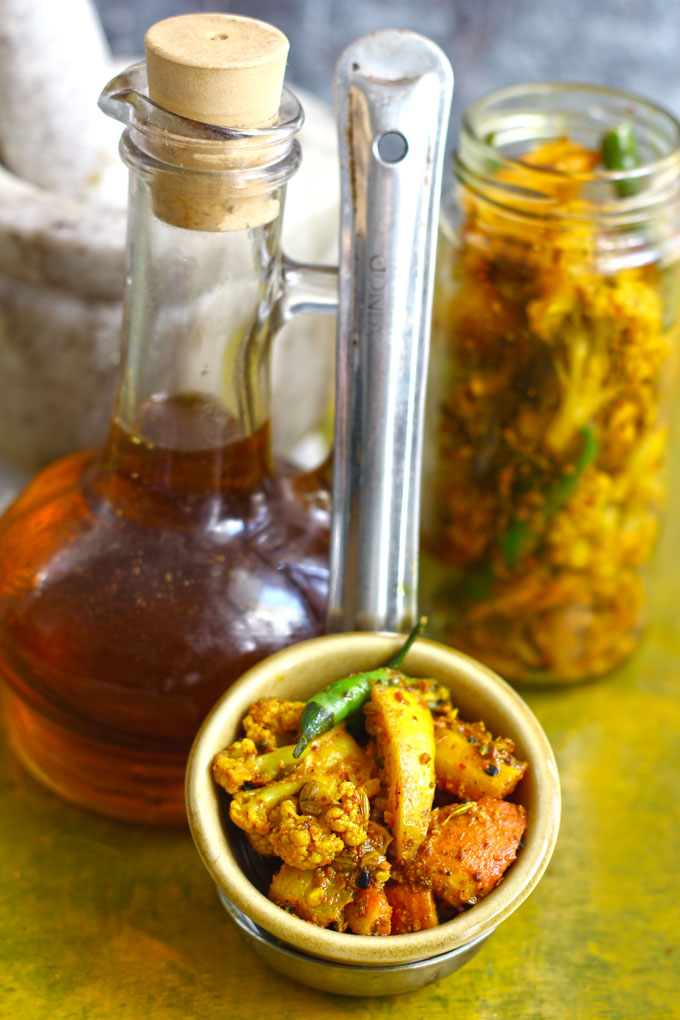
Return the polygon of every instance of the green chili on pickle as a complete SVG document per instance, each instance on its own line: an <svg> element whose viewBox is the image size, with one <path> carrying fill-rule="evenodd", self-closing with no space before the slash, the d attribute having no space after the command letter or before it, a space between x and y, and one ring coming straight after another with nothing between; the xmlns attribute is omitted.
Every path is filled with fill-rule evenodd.
<svg viewBox="0 0 680 1020"><path fill-rule="evenodd" d="M369 700L371 688L375 683L389 683L391 679L398 675L398 669L413 643L426 627L427 617L421 617L416 624L401 647L383 666L370 671L356 673L333 682L306 703L300 723L300 739L293 753L294 758L299 758L309 742L338 724L357 711Z"/></svg>

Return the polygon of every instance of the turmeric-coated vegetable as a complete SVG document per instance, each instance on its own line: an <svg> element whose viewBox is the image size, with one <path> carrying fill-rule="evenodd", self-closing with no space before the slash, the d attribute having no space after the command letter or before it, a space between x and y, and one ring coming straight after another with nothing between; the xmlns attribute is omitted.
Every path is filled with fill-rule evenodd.
<svg viewBox="0 0 680 1020"><path fill-rule="evenodd" d="M351 779L357 777L363 782L369 781L373 772L373 766L363 751L342 725L313 741L306 756L298 763L294 757L295 745L291 744L258 756L254 743L247 738L230 745L215 756L212 766L213 779L229 793L234 794L244 786L259 786L283 778L296 768L300 772L311 772L317 769L333 769L335 774Z"/></svg>
<svg viewBox="0 0 680 1020"><path fill-rule="evenodd" d="M461 216L456 235L441 237L433 314L430 416L421 588L438 626L438 637L490 665L506 679L575 681L609 671L630 653L642 632L647 585L644 571L655 547L665 492L671 418L680 342L680 262L677 246L657 233L665 217L645 213L644 173L637 172L638 157L632 123L624 121L588 146L566 136L522 143L521 131L498 132L497 160L477 186L461 188Z"/></svg>
<svg viewBox="0 0 680 1020"><path fill-rule="evenodd" d="M449 689L433 678L412 678L396 672L390 682L370 685L370 700L358 710L366 725L357 743L343 723L310 739L303 755L295 759L296 733L290 730L291 719L301 720L300 704L265 697L254 704L246 717L249 735L223 749L213 760L214 780L230 794L229 815L257 854L280 861L269 888L269 899L311 924L370 937L413 933L430 928L490 892L513 861L525 826L524 808L500 799L513 790L526 771L526 764L515 757L512 739L492 736L482 722L469 723L459 719ZM444 800L460 799L433 810L436 783ZM282 739L291 741L284 746L274 746ZM258 746L271 748L258 755Z"/></svg>
<svg viewBox="0 0 680 1020"><path fill-rule="evenodd" d="M371 691L371 699L366 708L368 731L377 743L378 762L386 804L384 818L394 837L394 853L397 861L408 860L413 857L427 832L435 788L434 760L435 756L434 727L432 715L420 697L411 691L376 684Z"/></svg>
<svg viewBox="0 0 680 1020"><path fill-rule="evenodd" d="M383 888L369 887L359 891L345 911L345 917L351 930L357 935L389 935L391 931L391 921L392 909Z"/></svg>
<svg viewBox="0 0 680 1020"><path fill-rule="evenodd" d="M243 720L243 728L246 736L254 742L259 753L263 753L294 742L299 728L301 716L304 709L304 702L284 700L269 696L258 699L250 708Z"/></svg>
<svg viewBox="0 0 680 1020"><path fill-rule="evenodd" d="M301 870L284 864L274 877L269 890L269 898L275 903L296 914L305 920L322 927L332 926L341 932L348 926L344 914L345 907L352 901L356 891L349 882L346 875L329 866L311 870Z"/></svg>
<svg viewBox="0 0 680 1020"><path fill-rule="evenodd" d="M437 926L439 922L434 896L430 888L405 884L391 883L385 890L385 894L392 909L391 924L391 934L404 934L428 929Z"/></svg>
<svg viewBox="0 0 680 1020"><path fill-rule="evenodd" d="M358 889L371 885L379 887L389 880L391 873L391 865L386 856L392 837L386 827L372 820L368 820L365 840L359 845L346 845L333 862L333 866L349 876Z"/></svg>
<svg viewBox="0 0 680 1020"><path fill-rule="evenodd" d="M460 907L473 904L490 892L500 880L508 865L514 861L526 824L524 807L519 805L485 796L462 812L451 805L433 811L430 829L415 858L400 869L406 880L431 888L434 895L451 906Z"/></svg>
<svg viewBox="0 0 680 1020"><path fill-rule="evenodd" d="M486 794L501 799L511 794L528 766L514 756L514 742L508 738L494 739L482 722L469 723L450 715L441 715L435 721L435 767L437 786L465 800L478 800Z"/></svg>
<svg viewBox="0 0 680 1020"><path fill-rule="evenodd" d="M256 744L247 737L222 751L215 757L212 767L213 779L229 793L234 794L246 784L260 786L282 777L290 771L294 763L292 746L276 749L263 754L257 754Z"/></svg>

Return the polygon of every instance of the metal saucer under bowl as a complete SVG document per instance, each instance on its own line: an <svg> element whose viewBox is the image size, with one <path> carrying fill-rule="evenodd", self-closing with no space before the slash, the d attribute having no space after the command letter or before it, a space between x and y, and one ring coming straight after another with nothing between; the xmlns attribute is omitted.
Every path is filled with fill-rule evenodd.
<svg viewBox="0 0 680 1020"><path fill-rule="evenodd" d="M363 966L343 964L321 959L299 951L275 937L259 926L229 900L218 887L218 894L224 908L244 939L266 964L286 977L326 992L348 996L377 996L397 994L414 990L449 974L460 968L476 954L491 932L487 932L470 942L443 954L419 961L391 966Z"/></svg>

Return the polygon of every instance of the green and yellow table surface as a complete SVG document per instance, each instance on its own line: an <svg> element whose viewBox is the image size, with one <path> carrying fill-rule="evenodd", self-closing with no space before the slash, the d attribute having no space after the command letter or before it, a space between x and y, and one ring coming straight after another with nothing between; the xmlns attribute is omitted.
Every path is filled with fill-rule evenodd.
<svg viewBox="0 0 680 1020"><path fill-rule="evenodd" d="M480 952L465 968L421 990L387 999L342 998L303 987L267 969L231 926L187 831L160 831L129 826L89 815L56 799L27 776L3 744L0 750L0 1019L10 1020L264 1020L317 1017L389 1020L579 1020L680 1018L680 586L680 524L670 518L661 551L654 623L636 656L612 676L590 684L523 692L551 739L559 764L563 794L562 828L554 857L533 895L488 940Z"/></svg>

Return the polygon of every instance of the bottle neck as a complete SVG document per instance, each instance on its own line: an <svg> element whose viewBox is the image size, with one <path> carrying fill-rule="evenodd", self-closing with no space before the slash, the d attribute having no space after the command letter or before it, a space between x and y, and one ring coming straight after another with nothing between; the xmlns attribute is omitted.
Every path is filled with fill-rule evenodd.
<svg viewBox="0 0 680 1020"><path fill-rule="evenodd" d="M192 488L200 476L212 484L235 472L244 484L256 481L252 474L268 473L270 394L269 365L270 314L281 287L280 214L267 223L244 229L212 230L186 229L157 217L153 179L133 167L130 186L128 264L122 360L108 452L118 470L129 460L129 448L148 451L147 468L154 476L146 481L173 487L181 478ZM237 466L249 450L250 468ZM283 187L275 193L276 207L281 208ZM203 465L198 474L186 465Z"/></svg>

